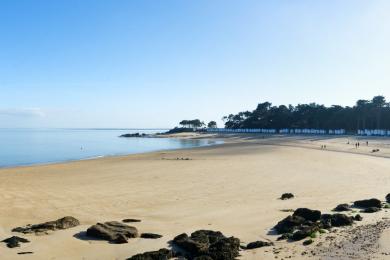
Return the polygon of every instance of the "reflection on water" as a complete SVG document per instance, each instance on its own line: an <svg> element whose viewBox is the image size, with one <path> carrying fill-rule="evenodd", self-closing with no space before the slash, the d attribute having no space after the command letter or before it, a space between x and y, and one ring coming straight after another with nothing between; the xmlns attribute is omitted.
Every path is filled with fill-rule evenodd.
<svg viewBox="0 0 390 260"><path fill-rule="evenodd" d="M133 133L137 132L150 134L151 133L162 132L165 130L118 130L112 129L108 130L86 129L0 129L0 167L36 164L58 162L91 158L103 156L110 156L149 152L161 150L189 148L216 144L220 142L213 140L196 140L160 138L120 138L117 136L127 133Z"/></svg>

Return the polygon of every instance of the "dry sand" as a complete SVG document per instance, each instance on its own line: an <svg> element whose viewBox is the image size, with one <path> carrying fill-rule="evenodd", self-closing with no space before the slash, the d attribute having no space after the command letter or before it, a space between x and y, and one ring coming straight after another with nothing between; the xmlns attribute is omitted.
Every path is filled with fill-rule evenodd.
<svg viewBox="0 0 390 260"><path fill-rule="evenodd" d="M354 148L354 138L341 138L285 137L264 138L248 135L220 136L227 142L223 145L185 150L170 151L40 166L0 169L0 240L15 234L10 231L14 227L52 220L65 216L73 216L79 219L83 225L67 230L57 231L45 236L25 235L32 243L23 244L17 249L8 249L2 242L0 246L0 259L125 259L137 253L167 247L167 242L177 234L203 229L219 230L225 234L235 236L246 242L262 239L276 240L276 236L270 233L270 228L290 213L281 210L307 207L328 212L339 203L347 203L355 200L375 197L383 199L390 190L390 139L369 138L369 147L365 147L365 140L359 140L363 145L358 149ZM162 234L164 238L156 240L131 239L128 244L115 245L104 242L79 239L74 236L97 222L121 220L125 218L138 218L143 222L133 224L142 232L151 232ZM277 242L274 247L242 252L242 259L280 259L290 256L300 259L312 254L302 256L302 252L315 252L314 258L329 258L332 245L327 243L326 236L336 236L342 242L348 239L348 233L341 230L336 233L322 235L314 244L305 247L300 243ZM370 256L385 259L390 239L389 232L385 228L383 236L378 235L369 251ZM364 220L359 225L373 224L390 215L385 209L381 213L363 214ZM284 201L278 199L283 192L291 192L297 195L295 199ZM355 250L358 258L368 257L368 253L364 250ZM16 255L23 251L33 251L33 255ZM348 256L340 250L340 259ZM328 148L321 151L320 146L325 144ZM377 148L381 149L376 154L370 151ZM176 158L189 158L192 160L176 160ZM202 136L190 136L189 138L205 138ZM367 233L374 232L368 228Z"/></svg>

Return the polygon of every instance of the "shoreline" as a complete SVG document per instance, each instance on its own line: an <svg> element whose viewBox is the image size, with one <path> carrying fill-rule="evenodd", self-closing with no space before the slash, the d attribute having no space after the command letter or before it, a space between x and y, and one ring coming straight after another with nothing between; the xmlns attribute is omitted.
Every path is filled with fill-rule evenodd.
<svg viewBox="0 0 390 260"><path fill-rule="evenodd" d="M0 166L0 170L5 169L19 168L28 167L43 166L48 165L63 164L76 162L83 161L97 160L107 158L125 157L128 156L140 154L156 153L158 152L182 150L190 149L194 149L204 147L214 146L223 144L222 140L217 140L217 142L222 142L222 143L208 144L186 148L178 148L155 150L142 152L138 152L122 154L101 155L84 158L76 159L72 159L56 161L39 163L25 164L18 165L4 166ZM183 139L185 138L175 137L145 137L148 138L170 138ZM133 137L128 137L131 138L135 138ZM141 138L145 138L143 137L138 137ZM205 138L206 140L209 138Z"/></svg>
<svg viewBox="0 0 390 260"><path fill-rule="evenodd" d="M1 242L0 249L7 259L21 258L16 253L22 251L31 251L35 254L23 256L29 259L125 259L135 254L167 247L170 240L182 232L190 233L201 228L221 231L224 235L239 237L244 244L258 239L275 242L275 247L243 251L241 259L268 259L293 257L299 259L306 258L300 254L308 250L316 250L317 246L327 235L321 235L312 246L303 246L300 242L289 243L284 241L278 242L270 231L277 222L291 214L284 210L306 207L327 213L338 204L373 197L382 199L389 192L390 178L388 174L390 166L387 158L368 156L368 148L363 148L360 154L347 152L352 148L345 143L346 138L319 140L312 137L292 137L288 138L274 137L264 138L257 136L233 136L229 135L223 144L185 149L163 151L46 165L0 169L0 240L18 233L11 232L12 228L56 219L66 216L76 217L82 225L70 229L55 231L43 236L25 235L32 243L23 244L20 249L8 249ZM151 240L138 238L130 239L128 244L118 245L83 238L79 239L75 236L97 222L120 221L126 218L139 219L143 222L130 224L142 232L150 232L163 235L161 239ZM388 214L385 209L378 213L363 214L364 220L351 228L375 223ZM295 199L283 201L278 199L284 192L293 192ZM344 152L317 149L324 142L330 147ZM334 234L341 241L349 229L341 230ZM387 147L389 140L372 144L372 146ZM389 153L388 148L381 148L381 152L385 157ZM381 238L381 243L387 242L387 238Z"/></svg>

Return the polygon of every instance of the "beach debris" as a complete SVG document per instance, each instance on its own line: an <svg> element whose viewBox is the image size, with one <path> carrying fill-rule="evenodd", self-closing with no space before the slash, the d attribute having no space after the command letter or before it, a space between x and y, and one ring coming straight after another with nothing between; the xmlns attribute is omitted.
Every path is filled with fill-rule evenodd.
<svg viewBox="0 0 390 260"><path fill-rule="evenodd" d="M126 259L128 260L167 260L172 258L176 256L175 255L173 251L168 249L163 248L156 251L151 251L135 255L129 258Z"/></svg>
<svg viewBox="0 0 390 260"><path fill-rule="evenodd" d="M20 247L20 243L29 243L30 241L24 238L16 236L13 236L3 240L2 242L6 243L7 247L11 248Z"/></svg>
<svg viewBox="0 0 390 260"><path fill-rule="evenodd" d="M298 216L303 218L308 221L318 221L321 217L321 211L317 210L313 210L306 208L297 208L293 214L293 216Z"/></svg>
<svg viewBox="0 0 390 260"><path fill-rule="evenodd" d="M132 223L141 222L141 220L137 219L123 219L122 222L127 223Z"/></svg>
<svg viewBox="0 0 390 260"><path fill-rule="evenodd" d="M279 211L284 212L293 212L296 210L290 209L282 209Z"/></svg>
<svg viewBox="0 0 390 260"><path fill-rule="evenodd" d="M254 241L256 242L252 242L248 243L246 247L244 248L248 250L264 247L273 246L274 244L274 243L266 241Z"/></svg>
<svg viewBox="0 0 390 260"><path fill-rule="evenodd" d="M66 229L78 226L81 223L76 218L69 216L67 216L56 220L33 225L28 225L24 227L19 227L12 229L12 232L17 232L26 234L35 233L47 233L48 231L52 231Z"/></svg>
<svg viewBox="0 0 390 260"><path fill-rule="evenodd" d="M128 238L133 238L138 237L138 230L134 227L115 221L109 221L111 222L99 223L94 225L87 229L86 235L90 237L106 240L112 243L118 243L116 244L127 243Z"/></svg>
<svg viewBox="0 0 390 260"><path fill-rule="evenodd" d="M373 149L372 152L373 153L379 152L381 150L379 149Z"/></svg>
<svg viewBox="0 0 390 260"><path fill-rule="evenodd" d="M222 233L218 231L204 230L199 230L194 232L189 236L184 233L175 237L171 243L178 248L182 252L183 256L189 259L211 259L220 260L218 259L233 260L239 255L240 241L238 238L232 237L225 237Z"/></svg>
<svg viewBox="0 0 390 260"><path fill-rule="evenodd" d="M19 252L16 254L22 255L29 254L33 254L33 252L29 251L22 251L24 252Z"/></svg>
<svg viewBox="0 0 390 260"><path fill-rule="evenodd" d="M280 198L281 200L285 200L294 198L294 195L291 193L283 193L281 197Z"/></svg>
<svg viewBox="0 0 390 260"><path fill-rule="evenodd" d="M382 207L381 201L379 199L373 198L372 199L360 200L354 202L354 206L356 207L363 208L375 207L380 208Z"/></svg>
<svg viewBox="0 0 390 260"><path fill-rule="evenodd" d="M140 237L146 239L157 239L163 237L162 235L151 233L142 233Z"/></svg>
<svg viewBox="0 0 390 260"><path fill-rule="evenodd" d="M360 212L367 213L374 213L380 211L381 209L377 207L369 207L364 209Z"/></svg>
<svg viewBox="0 0 390 260"><path fill-rule="evenodd" d="M351 210L350 205L346 204L340 204L338 205L332 210L338 212L349 211Z"/></svg>

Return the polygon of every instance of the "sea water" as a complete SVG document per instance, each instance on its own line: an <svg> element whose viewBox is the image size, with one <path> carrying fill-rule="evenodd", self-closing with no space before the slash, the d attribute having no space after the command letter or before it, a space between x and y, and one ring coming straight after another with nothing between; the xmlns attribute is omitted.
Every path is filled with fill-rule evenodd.
<svg viewBox="0 0 390 260"><path fill-rule="evenodd" d="M8 167L25 165L42 164L86 159L99 157L112 156L141 153L164 150L188 148L218 144L220 142L213 140L194 140L170 138L120 138L119 136L123 134L136 132L149 134L167 131L163 129L146 130L140 129L0 129L0 167Z"/></svg>

